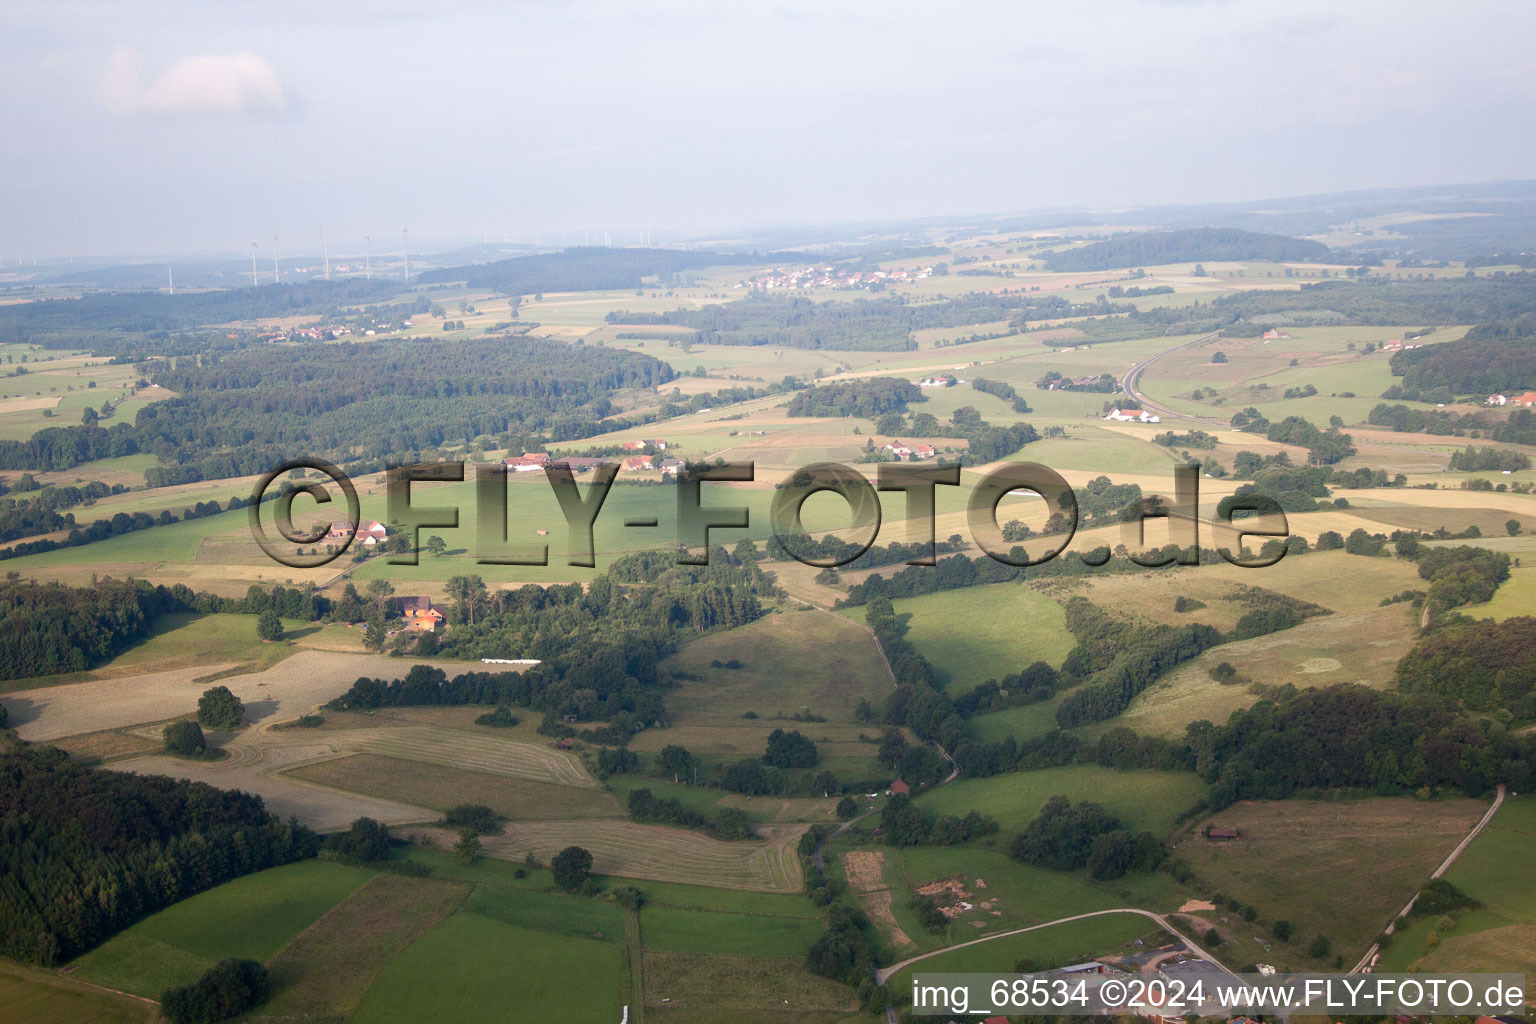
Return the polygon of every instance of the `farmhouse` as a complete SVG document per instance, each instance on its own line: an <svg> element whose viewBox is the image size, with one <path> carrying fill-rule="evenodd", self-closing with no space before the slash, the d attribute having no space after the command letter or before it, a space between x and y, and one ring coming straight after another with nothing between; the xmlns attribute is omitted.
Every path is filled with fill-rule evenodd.
<svg viewBox="0 0 1536 1024"><path fill-rule="evenodd" d="M1152 423L1160 423L1160 417L1153 415L1146 410L1113 408L1102 419L1110 421Z"/></svg>
<svg viewBox="0 0 1536 1024"><path fill-rule="evenodd" d="M1291 335L1279 329L1271 329L1264 332L1262 336L1263 340L1291 339Z"/></svg>
<svg viewBox="0 0 1536 1024"><path fill-rule="evenodd" d="M355 538L365 546L371 547L385 540L388 534L387 528L383 524L369 520L364 520L357 524ZM349 520L334 521L326 536L327 540L345 542L353 533L353 523Z"/></svg>
<svg viewBox="0 0 1536 1024"><path fill-rule="evenodd" d="M883 450L895 456L899 460L905 460L911 455L912 450L898 439L893 439L883 446Z"/></svg>
<svg viewBox="0 0 1536 1024"><path fill-rule="evenodd" d="M949 376L942 377L933 377L925 378L919 381L919 387L924 388L937 388L954 386L957 382L956 378Z"/></svg>
<svg viewBox="0 0 1536 1024"><path fill-rule="evenodd" d="M655 467L653 466L651 456L638 456L622 460L621 466L622 470L627 471L653 471Z"/></svg>
<svg viewBox="0 0 1536 1024"><path fill-rule="evenodd" d="M1485 401L1485 404L1491 406L1504 406L1510 401L1504 394L1490 394Z"/></svg>
<svg viewBox="0 0 1536 1024"><path fill-rule="evenodd" d="M1536 405L1536 392L1528 391L1508 401L1513 404L1528 407Z"/></svg>
<svg viewBox="0 0 1536 1024"><path fill-rule="evenodd" d="M684 464L680 459L662 459L658 467L664 475L675 477L681 469Z"/></svg>
<svg viewBox="0 0 1536 1024"><path fill-rule="evenodd" d="M550 456L541 452L535 453L525 452L522 456L505 458L504 465L513 472L528 472L541 470L551 464Z"/></svg>
<svg viewBox="0 0 1536 1024"><path fill-rule="evenodd" d="M910 795L910 785L903 780L898 778L892 782L888 790L892 794Z"/></svg>

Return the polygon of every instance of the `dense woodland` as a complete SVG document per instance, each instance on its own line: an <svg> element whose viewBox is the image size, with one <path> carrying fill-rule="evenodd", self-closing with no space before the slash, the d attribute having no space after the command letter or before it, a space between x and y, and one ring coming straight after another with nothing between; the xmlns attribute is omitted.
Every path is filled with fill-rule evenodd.
<svg viewBox="0 0 1536 1024"><path fill-rule="evenodd" d="M872 377L816 386L796 393L787 408L786 415L794 417L856 417L877 419L885 413L906 411L908 403L926 401L918 386L905 379L890 377Z"/></svg>
<svg viewBox="0 0 1536 1024"><path fill-rule="evenodd" d="M903 351L917 348L912 331L930 328L951 328L1004 320L1017 329L1030 321L1096 313L1128 312L1135 308L1127 304L1113 306L1102 301L1074 303L1064 296L1019 290L1012 292L981 292L925 303L910 303L894 297L818 302L805 298L754 293L741 301L695 309L682 308L664 313L613 312L606 319L612 324L667 325L694 329L699 344L768 345L805 349L832 349L850 351Z"/></svg>
<svg viewBox="0 0 1536 1024"><path fill-rule="evenodd" d="M1260 233L1228 228L1200 228L1174 231L1155 231L1128 233L1099 242L1055 252L1045 260L1045 269L1058 272L1082 272L1200 261L1322 262L1331 258L1331 251L1321 243L1282 235Z"/></svg>
<svg viewBox="0 0 1536 1024"><path fill-rule="evenodd" d="M1422 393L1441 388L1447 389L1456 396L1472 396L1479 400L1493 393L1519 394L1536 382L1536 315L1527 314L1518 319L1509 336L1487 337L1492 328L1473 329L1481 333L1461 340L1399 351L1391 357L1390 368L1394 375L1403 377L1403 391Z"/></svg>
<svg viewBox="0 0 1536 1024"><path fill-rule="evenodd" d="M557 253L537 254L469 266L451 267L422 272L416 279L421 284L464 282L469 288L481 288L518 296L552 292L630 289L639 288L648 278L666 280L679 272L709 266L773 263L778 259L774 255L713 253L666 249L573 247Z"/></svg>
<svg viewBox="0 0 1536 1024"><path fill-rule="evenodd" d="M317 854L319 837L301 826L283 823L266 811L259 797L169 778L83 768L53 747L16 748L0 755L0 954L49 967L69 959L153 911L235 877Z"/></svg>
<svg viewBox="0 0 1536 1024"><path fill-rule="evenodd" d="M271 317L310 314L317 316L342 308L387 298L400 289L396 282L350 278L333 281L315 281L168 295L157 291L95 293L76 298L0 305L0 344L39 344L47 348L90 348L98 354L115 355L124 343L135 343L145 336Z"/></svg>
<svg viewBox="0 0 1536 1024"><path fill-rule="evenodd" d="M299 454L345 461L413 452L486 434L541 434L555 441L599 434L602 420L614 410L609 396L619 388L652 388L676 377L666 363L638 353L528 339L475 339L449 343L424 341L267 348L179 366L156 377L179 396L145 406L135 424L49 428L27 441L0 441L0 469L59 470L97 459L141 452L154 453L162 463L145 474L154 485L259 473Z"/></svg>

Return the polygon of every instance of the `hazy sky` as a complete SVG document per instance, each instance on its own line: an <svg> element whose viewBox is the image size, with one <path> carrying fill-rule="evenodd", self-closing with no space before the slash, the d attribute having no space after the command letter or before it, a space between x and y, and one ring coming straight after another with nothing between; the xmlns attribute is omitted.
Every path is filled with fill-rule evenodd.
<svg viewBox="0 0 1536 1024"><path fill-rule="evenodd" d="M605 227L624 243L640 228L683 230L1017 210L1064 204L1104 206L1292 195L1349 188L1535 177L1536 3L1426 0L1010 2L751 3L746 0L460 4L447 13L428 2L157 3L9 0L0 6L0 256L248 250L252 238L316 248L322 226L334 241L389 237L516 236Z"/></svg>

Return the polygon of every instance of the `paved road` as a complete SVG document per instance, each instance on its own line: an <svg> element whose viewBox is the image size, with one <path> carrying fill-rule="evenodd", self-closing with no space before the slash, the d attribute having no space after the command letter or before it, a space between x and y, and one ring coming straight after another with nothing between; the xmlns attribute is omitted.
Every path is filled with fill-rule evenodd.
<svg viewBox="0 0 1536 1024"><path fill-rule="evenodd" d="M1165 916L1137 908L1115 908L1070 916L1028 927L1006 931L946 947L912 957L877 971L877 983L883 983L903 969L928 958L994 940L1047 928L1066 923L1111 914L1131 914L1144 917L1155 922L1161 927L1182 940L1192 953L1210 962L1232 977L1237 977L1216 958L1181 933Z"/></svg>
<svg viewBox="0 0 1536 1024"><path fill-rule="evenodd" d="M1231 426L1228 421L1185 413L1165 407L1146 398L1137 385L1142 372L1161 359L1175 352L1204 343L1214 338L1218 337L1218 333L1212 333L1162 351L1150 356L1133 366L1125 375L1122 386L1129 397L1135 400L1144 408L1164 416L1196 421L1224 428Z"/></svg>
<svg viewBox="0 0 1536 1024"><path fill-rule="evenodd" d="M1495 799L1487 811L1472 829L1450 853L1429 878L1432 880L1442 877L1492 819L1506 797L1506 786L1502 783L1497 786ZM1349 973L1365 973L1370 971L1379 952L1379 943L1373 943ZM1412 911L1417 899L1417 893L1407 903L1399 913L1398 917L1406 916ZM1395 929L1396 919L1385 928L1385 933L1391 935Z"/></svg>

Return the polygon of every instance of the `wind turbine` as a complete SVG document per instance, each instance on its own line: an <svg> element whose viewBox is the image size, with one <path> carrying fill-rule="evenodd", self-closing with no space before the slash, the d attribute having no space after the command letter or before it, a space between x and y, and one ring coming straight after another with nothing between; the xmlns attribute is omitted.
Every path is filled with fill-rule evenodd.
<svg viewBox="0 0 1536 1024"><path fill-rule="evenodd" d="M371 281L371 235L365 234L365 278Z"/></svg>
<svg viewBox="0 0 1536 1024"><path fill-rule="evenodd" d="M408 283L409 277L409 257L408 234L408 227L402 228L404 251L404 274L403 279Z"/></svg>
<svg viewBox="0 0 1536 1024"><path fill-rule="evenodd" d="M273 251L274 273L274 283L280 282L280 275L278 259L278 236L273 236L274 249Z"/></svg>
<svg viewBox="0 0 1536 1024"><path fill-rule="evenodd" d="M174 281L172 268L168 266L167 268L168 280L168 289L169 295L174 296Z"/></svg>
<svg viewBox="0 0 1536 1024"><path fill-rule="evenodd" d="M322 226L321 231L324 266L324 276L327 281L331 279L328 256L328 247L324 230Z"/></svg>
<svg viewBox="0 0 1536 1024"><path fill-rule="evenodd" d="M257 254L259 250L259 244L253 240L252 245L252 283L254 288L258 285L257 263Z"/></svg>

